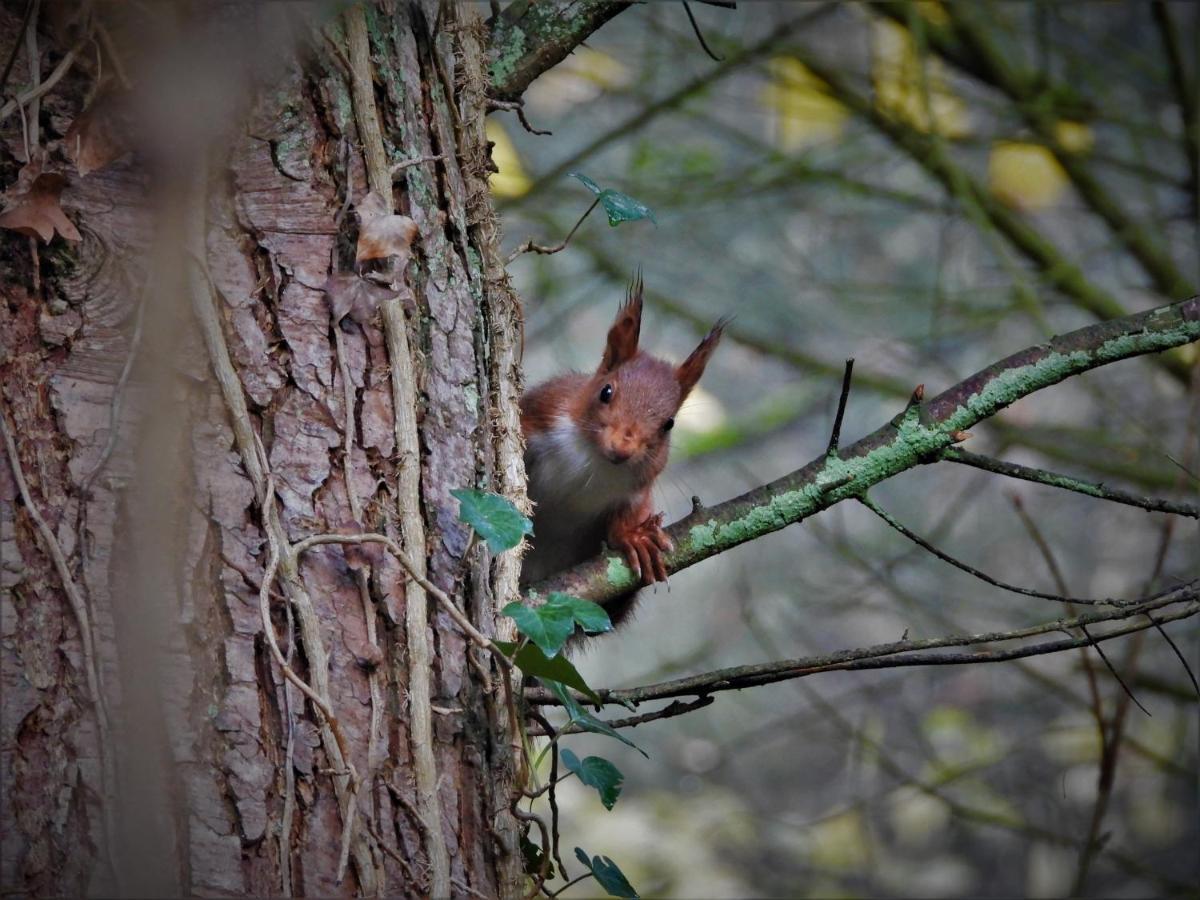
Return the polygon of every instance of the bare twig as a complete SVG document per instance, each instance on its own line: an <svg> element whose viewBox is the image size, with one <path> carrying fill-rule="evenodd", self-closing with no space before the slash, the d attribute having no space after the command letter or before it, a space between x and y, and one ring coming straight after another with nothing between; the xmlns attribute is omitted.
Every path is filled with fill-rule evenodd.
<svg viewBox="0 0 1200 900"><path fill-rule="evenodd" d="M553 246L537 245L531 238L517 248L506 258L506 264L510 263L523 253L532 252L549 255L563 251L583 222L599 203L601 199L597 197L575 224L561 243Z"/></svg>
<svg viewBox="0 0 1200 900"><path fill-rule="evenodd" d="M845 360L845 365L837 409L827 450L827 455L835 455L839 447L841 429L851 387L854 362L854 358Z"/></svg>
<svg viewBox="0 0 1200 900"><path fill-rule="evenodd" d="M718 56L708 45L690 7L688 0L682 0L682 4L694 32L702 48L707 55L716 62L720 62L724 61L724 57Z"/></svg>
<svg viewBox="0 0 1200 900"><path fill-rule="evenodd" d="M523 100L508 101L495 99L488 99L488 109L511 111L516 112L518 119L527 132L539 136L553 135L551 131L534 128L528 119L524 107Z"/></svg>
<svg viewBox="0 0 1200 900"><path fill-rule="evenodd" d="M1038 591L1013 585L999 580L948 554L910 530L864 494L856 499L891 527L911 541L945 562L992 586L1022 595L1067 604L1129 606L1137 604L1138 600L1097 599L1070 597Z"/></svg>
<svg viewBox="0 0 1200 900"><path fill-rule="evenodd" d="M715 702L715 698L708 694L704 694L691 701L676 700L661 709L633 716L608 720L604 723L614 728L632 728L653 721L680 716L706 707ZM574 724L559 730L558 735L581 733L586 730L579 725Z"/></svg>
<svg viewBox="0 0 1200 900"><path fill-rule="evenodd" d="M943 450L942 459L971 466L990 472L1083 494L1105 500L1148 510L1200 519L1200 506L1183 502L1138 495L1105 485L985 456L954 447Z"/></svg>

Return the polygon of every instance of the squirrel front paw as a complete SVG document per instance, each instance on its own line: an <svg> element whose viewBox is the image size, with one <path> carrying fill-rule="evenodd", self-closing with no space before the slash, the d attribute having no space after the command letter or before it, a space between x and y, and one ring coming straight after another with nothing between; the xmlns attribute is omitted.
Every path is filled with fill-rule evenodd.
<svg viewBox="0 0 1200 900"><path fill-rule="evenodd" d="M667 582L667 572L663 555L674 550L674 545L662 527L663 514L659 513L648 517L638 525L626 528L616 528L610 536L610 542L613 548L622 552L629 566L642 583L648 585L658 581Z"/></svg>

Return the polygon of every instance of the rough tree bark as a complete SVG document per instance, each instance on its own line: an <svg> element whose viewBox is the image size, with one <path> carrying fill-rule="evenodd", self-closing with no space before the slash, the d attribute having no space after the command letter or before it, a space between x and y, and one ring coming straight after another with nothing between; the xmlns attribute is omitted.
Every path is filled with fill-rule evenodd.
<svg viewBox="0 0 1200 900"><path fill-rule="evenodd" d="M36 12L23 32L25 2L0 6L4 53L32 28L46 73L82 33L105 44L105 71L121 62L140 102L104 120L95 63L79 60L41 101L44 130L29 149L19 114L3 121L2 180L11 185L30 152L68 180L61 201L84 240L37 245L14 230L3 231L3 420L16 450L0 469L2 575L0 790L4 797L0 890L16 894L516 896L523 888L516 828L509 809L515 765L496 673L486 656L472 660L462 633L391 556L352 546L317 545L296 559L288 545L320 532L377 531L391 535L486 634L496 632L496 609L516 594L516 560L494 561L459 522L450 490L470 485L524 499L517 425L519 314L504 273L487 185L485 33L479 7L431 2L367 5L324 20L330 11L291 5L153 5L62 26ZM355 208L372 189L417 224L412 260L375 311L334 320L326 280L354 269ZM67 159L114 149L96 137L63 136L88 110L104 129L145 128L138 151L88 171ZM259 616L262 587L279 648L313 696L284 679ZM23 49L13 77L29 70Z"/></svg>

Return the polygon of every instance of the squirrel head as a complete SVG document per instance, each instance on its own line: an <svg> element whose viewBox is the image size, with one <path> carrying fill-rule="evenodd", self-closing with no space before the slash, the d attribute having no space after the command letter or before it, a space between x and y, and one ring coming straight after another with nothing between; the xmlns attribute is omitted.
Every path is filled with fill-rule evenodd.
<svg viewBox="0 0 1200 900"><path fill-rule="evenodd" d="M643 281L638 273L609 331L601 363L589 381L580 417L601 454L613 464L631 466L650 480L665 467L670 434L677 411L699 380L729 321L726 317L719 320L683 363L675 366L638 349L643 305Z"/></svg>

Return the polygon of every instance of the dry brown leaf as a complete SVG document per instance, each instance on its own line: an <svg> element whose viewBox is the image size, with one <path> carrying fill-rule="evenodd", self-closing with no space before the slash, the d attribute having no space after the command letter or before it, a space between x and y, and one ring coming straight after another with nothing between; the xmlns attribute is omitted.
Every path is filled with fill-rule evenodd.
<svg viewBox="0 0 1200 900"><path fill-rule="evenodd" d="M360 223L360 229L356 252L356 264L367 260L397 257L397 265L402 268L407 262L411 254L411 245L417 233L417 224L409 217L390 213L384 201L374 192L369 192L357 206Z"/></svg>
<svg viewBox="0 0 1200 900"><path fill-rule="evenodd" d="M73 121L63 141L66 154L74 163L79 174L83 176L100 169L128 153L131 149L125 135L119 95L111 93L102 93Z"/></svg>
<svg viewBox="0 0 1200 900"><path fill-rule="evenodd" d="M397 295L395 291L352 274L341 273L330 276L323 288L329 299L335 322L340 322L343 317L349 315L351 319L361 325L367 324L374 315L380 303Z"/></svg>
<svg viewBox="0 0 1200 900"><path fill-rule="evenodd" d="M17 184L7 197L7 208L0 216L0 227L40 238L48 244L56 232L68 240L79 241L83 238L74 224L66 215L60 206L60 196L67 183L67 179L59 173L40 173L29 179L26 166L18 177ZM22 183L29 185L22 190Z"/></svg>

